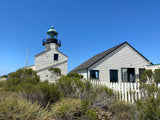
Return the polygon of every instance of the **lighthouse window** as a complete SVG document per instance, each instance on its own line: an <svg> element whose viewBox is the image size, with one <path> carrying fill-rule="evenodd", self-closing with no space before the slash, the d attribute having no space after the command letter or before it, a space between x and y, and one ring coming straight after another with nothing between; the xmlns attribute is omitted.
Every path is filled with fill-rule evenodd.
<svg viewBox="0 0 160 120"><path fill-rule="evenodd" d="M54 61L58 61L58 54L54 54Z"/></svg>

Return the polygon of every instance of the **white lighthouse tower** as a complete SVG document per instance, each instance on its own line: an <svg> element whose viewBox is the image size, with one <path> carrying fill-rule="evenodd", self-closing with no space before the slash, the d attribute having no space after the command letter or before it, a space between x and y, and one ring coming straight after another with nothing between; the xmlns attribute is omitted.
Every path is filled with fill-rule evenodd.
<svg viewBox="0 0 160 120"><path fill-rule="evenodd" d="M41 82L42 81L47 80L51 80L52 82L51 78L51 74L49 70L47 70L51 67L56 68L60 68L61 70L62 75L66 75L67 73L67 67L68 57L59 51L58 48L61 47L61 42L62 41L58 40L58 33L54 28L53 26L52 28L47 31L47 37L44 41L43 39L43 45L45 48L46 49L42 52L36 55L35 56L35 62L36 60L34 67L35 71L37 71L37 73L40 77Z"/></svg>

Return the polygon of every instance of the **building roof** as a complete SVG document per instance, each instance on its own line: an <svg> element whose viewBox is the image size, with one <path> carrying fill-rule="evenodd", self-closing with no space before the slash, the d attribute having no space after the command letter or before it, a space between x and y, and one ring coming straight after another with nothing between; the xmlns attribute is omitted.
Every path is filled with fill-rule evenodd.
<svg viewBox="0 0 160 120"><path fill-rule="evenodd" d="M35 55L36 58L38 56L44 54L47 52L51 51L51 49L46 49L48 50L45 50Z"/></svg>
<svg viewBox="0 0 160 120"><path fill-rule="evenodd" d="M42 68L35 70L38 72L48 69L51 67L55 67L59 65L63 64L67 62L67 60L57 63L52 64Z"/></svg>
<svg viewBox="0 0 160 120"><path fill-rule="evenodd" d="M47 49L47 50L41 52L34 56L37 57L50 51L51 51L51 49ZM67 57L68 58L70 58L58 50L56 51L63 55Z"/></svg>
<svg viewBox="0 0 160 120"><path fill-rule="evenodd" d="M109 49L94 56L80 65L71 71L71 72L75 72L87 69L88 68L100 60L114 51L125 44L129 45L132 49L133 48L138 54L140 54L146 61L151 62L140 53L135 49L127 42L124 42L114 47Z"/></svg>
<svg viewBox="0 0 160 120"><path fill-rule="evenodd" d="M152 64L150 65L146 65L149 66L159 66L160 64Z"/></svg>
<svg viewBox="0 0 160 120"><path fill-rule="evenodd" d="M56 32L56 31L52 25L51 29L50 29L46 32L49 34L51 32Z"/></svg>

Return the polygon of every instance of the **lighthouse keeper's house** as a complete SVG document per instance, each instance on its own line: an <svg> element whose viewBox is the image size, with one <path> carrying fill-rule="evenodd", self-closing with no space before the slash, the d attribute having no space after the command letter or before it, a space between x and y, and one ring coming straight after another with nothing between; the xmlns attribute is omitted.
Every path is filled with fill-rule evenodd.
<svg viewBox="0 0 160 120"><path fill-rule="evenodd" d="M127 42L124 42L112 48L98 54L94 56L71 71L71 72L75 72L80 74L84 76L87 80L94 80L112 82L134 82L139 81L139 80L145 69L147 65L152 65L152 63L134 48Z"/></svg>

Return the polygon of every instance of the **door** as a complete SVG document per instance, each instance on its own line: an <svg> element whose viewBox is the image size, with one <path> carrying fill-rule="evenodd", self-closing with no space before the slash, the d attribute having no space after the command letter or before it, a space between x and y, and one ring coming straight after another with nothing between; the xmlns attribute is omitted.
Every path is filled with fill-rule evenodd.
<svg viewBox="0 0 160 120"><path fill-rule="evenodd" d="M129 68L127 69L128 73L128 82L135 82L135 69L133 68Z"/></svg>
<svg viewBox="0 0 160 120"><path fill-rule="evenodd" d="M135 68L122 68L121 71L122 78L122 82L135 82Z"/></svg>

